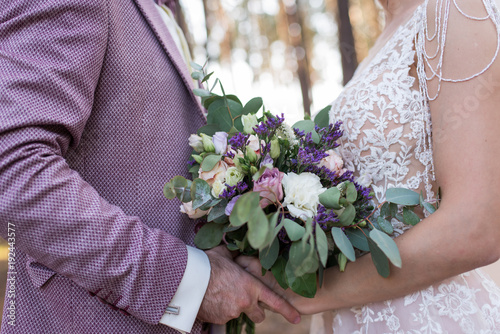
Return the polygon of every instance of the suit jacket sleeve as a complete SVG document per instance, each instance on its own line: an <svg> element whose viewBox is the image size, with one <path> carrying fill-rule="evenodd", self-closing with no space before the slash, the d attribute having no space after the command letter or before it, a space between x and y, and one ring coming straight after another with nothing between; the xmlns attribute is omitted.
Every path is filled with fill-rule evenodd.
<svg viewBox="0 0 500 334"><path fill-rule="evenodd" d="M93 99L107 47L109 14L108 1L44 1L13 0L2 2L0 13L0 192L0 230L2 237L7 237L7 222L16 225L16 247L44 265L147 323L157 324L175 292L185 270L187 251L183 242L161 230L149 228L137 217L127 215L119 208L106 201L68 165L64 157L69 147L78 145L87 120L93 109Z"/></svg>

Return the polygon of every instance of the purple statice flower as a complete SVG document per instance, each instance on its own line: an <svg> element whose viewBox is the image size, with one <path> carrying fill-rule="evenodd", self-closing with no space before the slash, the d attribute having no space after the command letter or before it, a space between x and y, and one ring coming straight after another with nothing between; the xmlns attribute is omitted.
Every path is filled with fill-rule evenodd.
<svg viewBox="0 0 500 334"><path fill-rule="evenodd" d="M245 148L248 144L248 140L250 136L250 135L242 133L238 133L232 137L228 140L228 142L234 150L239 150L244 151Z"/></svg>
<svg viewBox="0 0 500 334"><path fill-rule="evenodd" d="M236 188L240 194L241 194L248 189L248 184L243 181L242 181L237 184Z"/></svg>
<svg viewBox="0 0 500 334"><path fill-rule="evenodd" d="M229 159L234 159L235 155L235 152L233 150L229 150L222 156L224 157L231 158Z"/></svg>
<svg viewBox="0 0 500 334"><path fill-rule="evenodd" d="M236 186L228 186L226 183L226 187L219 196L219 198L226 199L230 199L237 195Z"/></svg>
<svg viewBox="0 0 500 334"><path fill-rule="evenodd" d="M187 162L190 167L191 165L191 167L195 165L196 163L197 162L193 159L189 160L187 161L189 162Z"/></svg>
<svg viewBox="0 0 500 334"><path fill-rule="evenodd" d="M313 221L313 225L318 224L321 228L325 230L327 227L334 223L338 223L339 221L337 214L332 210L328 211L323 205L319 204L317 210L317 214L314 218Z"/></svg>
<svg viewBox="0 0 500 334"><path fill-rule="evenodd" d="M284 117L283 113L281 117L277 115L275 116L276 117L272 116L267 117L266 121L264 121L260 123L255 127L253 129L258 136L265 138L269 138L273 136L276 131L281 125L284 121Z"/></svg>
<svg viewBox="0 0 500 334"><path fill-rule="evenodd" d="M239 195L232 198L227 205L225 209L225 214L226 216L230 216L236 202L241 196L242 195Z"/></svg>
<svg viewBox="0 0 500 334"><path fill-rule="evenodd" d="M297 159L299 164L304 167L315 164L317 164L324 158L328 156L328 154L323 151L311 146L307 146L305 147L300 147L298 152Z"/></svg>
<svg viewBox="0 0 500 334"><path fill-rule="evenodd" d="M320 137L320 146L326 151L330 149L334 149L340 145L336 141L341 138L343 134L343 132L340 128L343 123L339 121L334 124L330 124L329 127L323 128L316 126L315 129Z"/></svg>

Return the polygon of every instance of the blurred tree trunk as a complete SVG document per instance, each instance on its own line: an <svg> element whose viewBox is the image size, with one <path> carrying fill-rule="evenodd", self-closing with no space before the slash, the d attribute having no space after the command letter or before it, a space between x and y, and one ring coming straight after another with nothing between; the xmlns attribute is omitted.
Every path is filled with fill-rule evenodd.
<svg viewBox="0 0 500 334"><path fill-rule="evenodd" d="M352 27L349 15L349 0L337 0L338 11L337 20L339 35L339 47L341 54L343 73L343 84L345 85L352 77L358 65L354 39Z"/></svg>
<svg viewBox="0 0 500 334"><path fill-rule="evenodd" d="M288 6L282 1L281 3L284 7L286 13L289 41L290 45L294 47L298 67L297 72L301 88L303 102L304 114L306 116L311 116L311 106L312 102L311 91L311 86L310 71L307 54L308 47L307 36L304 31L305 26L300 3L300 0L295 0L293 4Z"/></svg>

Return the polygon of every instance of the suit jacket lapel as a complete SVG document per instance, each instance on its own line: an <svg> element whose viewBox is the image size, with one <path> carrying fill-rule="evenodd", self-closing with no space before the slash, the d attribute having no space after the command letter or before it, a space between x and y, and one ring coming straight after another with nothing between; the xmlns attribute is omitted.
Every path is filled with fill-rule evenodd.
<svg viewBox="0 0 500 334"><path fill-rule="evenodd" d="M166 53L181 76L184 83L192 96L198 103L200 113L205 117L204 113L197 97L195 97L192 91L193 87L193 83L183 58L179 52L176 45L152 0L134 0L149 25Z"/></svg>

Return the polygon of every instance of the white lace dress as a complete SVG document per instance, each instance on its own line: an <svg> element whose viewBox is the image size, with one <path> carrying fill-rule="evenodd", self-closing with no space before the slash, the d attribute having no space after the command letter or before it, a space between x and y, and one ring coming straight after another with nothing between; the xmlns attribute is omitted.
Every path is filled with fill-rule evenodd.
<svg viewBox="0 0 500 334"><path fill-rule="evenodd" d="M343 120L345 134L339 149L347 168L355 171L365 180L371 178L377 202L382 202L387 189L391 187L405 187L424 192L428 200L434 200L437 188L433 172L430 113L428 104L429 96L422 64L426 61L424 37L432 38L425 29L426 15L426 2L417 9L409 20L399 28L385 46L373 56L369 63L363 63L337 100L333 104L331 121ZM311 333L377 333L451 333L468 333L473 334L500 333L500 289L478 269L431 286L426 289L398 299L320 314L313 317ZM496 6L491 0L484 0L491 21L500 27L500 22ZM403 233L408 228L393 221L396 233ZM410 74L411 65L416 65L418 81ZM437 0L445 6L453 0Z"/></svg>

